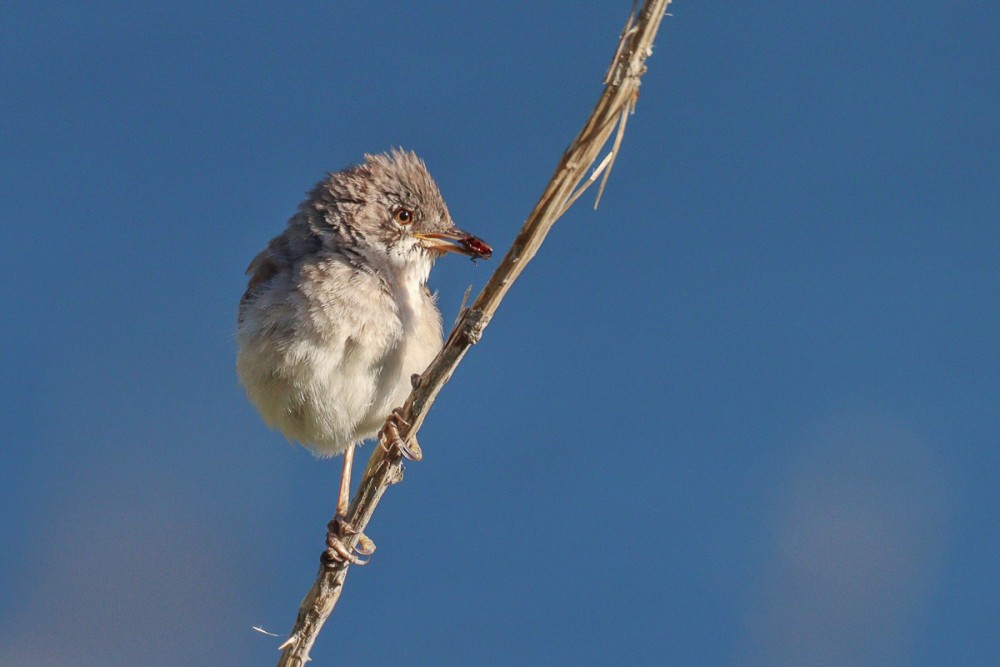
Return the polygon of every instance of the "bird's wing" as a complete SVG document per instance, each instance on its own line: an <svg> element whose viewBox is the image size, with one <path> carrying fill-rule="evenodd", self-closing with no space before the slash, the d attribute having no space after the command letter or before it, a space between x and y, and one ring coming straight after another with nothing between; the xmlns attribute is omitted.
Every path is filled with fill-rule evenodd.
<svg viewBox="0 0 1000 667"><path fill-rule="evenodd" d="M247 289L240 302L252 299L267 282L277 274L294 269L295 258L307 257L320 248L320 240L310 228L300 214L292 218L287 229L269 242L268 246L251 261L246 271L249 278Z"/></svg>

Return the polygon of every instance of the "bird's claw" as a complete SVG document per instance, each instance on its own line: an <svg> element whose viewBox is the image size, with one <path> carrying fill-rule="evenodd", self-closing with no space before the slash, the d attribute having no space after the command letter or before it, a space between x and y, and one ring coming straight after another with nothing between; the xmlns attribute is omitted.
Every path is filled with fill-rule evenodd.
<svg viewBox="0 0 1000 667"><path fill-rule="evenodd" d="M337 516L329 522L326 539L326 549L321 558L323 564L329 567L345 562L354 565L362 566L368 564L370 559L364 559L358 556L371 556L376 548L372 540L356 529L341 516ZM344 543L344 537L358 535L358 545L352 549Z"/></svg>
<svg viewBox="0 0 1000 667"><path fill-rule="evenodd" d="M378 437L384 452L390 453L392 447L396 447L402 457L410 461L422 461L422 450L415 436L410 436L409 442L404 441L400 436L399 432L401 427L409 427L410 425L403 417L401 409L397 408L390 413L385 425L379 432Z"/></svg>
<svg viewBox="0 0 1000 667"><path fill-rule="evenodd" d="M359 544L355 547L355 551L362 556L370 556L376 551L376 546L372 540L362 533L359 537Z"/></svg>

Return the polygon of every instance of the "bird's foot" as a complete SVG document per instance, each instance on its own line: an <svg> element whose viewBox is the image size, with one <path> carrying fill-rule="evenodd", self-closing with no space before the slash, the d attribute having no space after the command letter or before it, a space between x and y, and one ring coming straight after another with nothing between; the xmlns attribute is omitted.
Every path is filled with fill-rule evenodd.
<svg viewBox="0 0 1000 667"><path fill-rule="evenodd" d="M372 555L376 548L374 543L366 536L358 531L342 516L338 515L328 523L326 542L327 548L322 555L321 560L325 566L330 567L344 562L361 566L366 565L370 559L361 558ZM345 537L358 535L358 545L352 549L345 544Z"/></svg>
<svg viewBox="0 0 1000 667"><path fill-rule="evenodd" d="M404 441L400 436L399 430L403 427L411 426L403 417L401 409L397 408L390 413L385 425L378 433L379 442L386 453L390 453L392 447L396 447L403 458L412 461L422 461L422 450L415 436L410 436L409 442Z"/></svg>

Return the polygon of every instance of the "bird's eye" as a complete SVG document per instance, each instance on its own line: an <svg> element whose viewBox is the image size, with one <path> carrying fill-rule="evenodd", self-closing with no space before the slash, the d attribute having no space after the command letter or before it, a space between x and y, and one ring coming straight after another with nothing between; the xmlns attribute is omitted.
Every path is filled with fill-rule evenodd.
<svg viewBox="0 0 1000 667"><path fill-rule="evenodd" d="M404 208L397 208L393 213L393 219L398 223L404 225L410 224L413 220L414 215L411 210Z"/></svg>

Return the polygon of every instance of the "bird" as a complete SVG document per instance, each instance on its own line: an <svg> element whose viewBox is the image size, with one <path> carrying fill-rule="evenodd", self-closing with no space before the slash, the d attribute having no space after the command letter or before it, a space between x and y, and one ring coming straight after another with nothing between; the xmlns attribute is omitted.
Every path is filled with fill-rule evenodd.
<svg viewBox="0 0 1000 667"><path fill-rule="evenodd" d="M239 303L237 322L237 373L249 399L267 424L322 458L344 454L336 516L328 534L329 557L357 564L366 563L344 546L343 537L354 530L346 521L354 449L400 415L398 409L411 391L411 377L424 371L443 346L442 317L427 283L434 261L447 253L488 260L493 250L479 238L456 227L438 187L422 159L413 152L395 148L383 153L365 154L363 162L332 173L315 185L286 225L248 265L248 285ZM375 547L364 535L357 553L368 556ZM395 443L402 455L413 458L413 451L396 436Z"/></svg>

